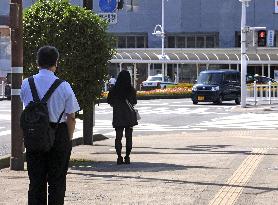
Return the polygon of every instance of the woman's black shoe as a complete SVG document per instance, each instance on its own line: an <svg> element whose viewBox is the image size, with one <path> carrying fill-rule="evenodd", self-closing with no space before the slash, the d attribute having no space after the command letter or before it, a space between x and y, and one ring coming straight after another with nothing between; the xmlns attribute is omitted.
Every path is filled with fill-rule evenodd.
<svg viewBox="0 0 278 205"><path fill-rule="evenodd" d="M117 163L118 165L123 164L123 156L122 158L121 156L117 158Z"/></svg>
<svg viewBox="0 0 278 205"><path fill-rule="evenodd" d="M125 164L130 164L130 157L126 156L125 159Z"/></svg>

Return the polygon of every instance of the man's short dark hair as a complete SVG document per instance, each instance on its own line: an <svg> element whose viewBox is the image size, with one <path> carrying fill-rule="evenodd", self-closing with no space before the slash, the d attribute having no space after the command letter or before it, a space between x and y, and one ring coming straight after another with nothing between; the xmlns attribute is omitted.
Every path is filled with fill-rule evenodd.
<svg viewBox="0 0 278 205"><path fill-rule="evenodd" d="M59 57L59 53L57 49L55 47L51 46L44 46L40 48L37 53L37 62L39 67L42 68L48 68L56 65L56 63Z"/></svg>

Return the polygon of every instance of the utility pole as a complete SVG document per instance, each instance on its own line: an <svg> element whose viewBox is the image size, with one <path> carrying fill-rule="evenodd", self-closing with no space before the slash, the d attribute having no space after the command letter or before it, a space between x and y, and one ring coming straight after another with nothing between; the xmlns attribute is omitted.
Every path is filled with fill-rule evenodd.
<svg viewBox="0 0 278 205"><path fill-rule="evenodd" d="M246 92L247 94L246 87L246 79L247 69L246 50L246 32L247 34L246 25L246 7L249 6L249 2L252 0L240 0L238 1L242 2L242 7L241 26L241 107L246 107Z"/></svg>
<svg viewBox="0 0 278 205"><path fill-rule="evenodd" d="M24 151L23 142L23 136L22 131L20 127L20 116L22 112L22 104L20 98L20 88L22 83L23 65L23 36L22 13L22 0L11 0L10 9L10 17L11 37L11 41L12 45L11 48L12 56L11 71L12 77L11 82L12 80L11 97L11 147L10 170L24 170L24 166L23 149Z"/></svg>

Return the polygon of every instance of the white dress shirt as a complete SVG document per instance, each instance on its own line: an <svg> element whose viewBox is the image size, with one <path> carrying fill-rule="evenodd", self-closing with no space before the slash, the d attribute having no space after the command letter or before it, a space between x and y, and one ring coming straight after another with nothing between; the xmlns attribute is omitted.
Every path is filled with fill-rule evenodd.
<svg viewBox="0 0 278 205"><path fill-rule="evenodd" d="M66 111L62 117L60 122L66 122L66 113L69 114L74 113L80 110L80 108L74 93L69 83L64 80L56 89L51 96L47 102L47 105L49 114L49 118L50 122L57 122L64 109ZM34 75L34 80L38 94L38 95L41 100L50 87L58 77L55 76L53 72L46 69L40 69L38 74ZM25 108L33 99L31 91L29 84L28 79L24 79L21 87L21 91L20 96Z"/></svg>

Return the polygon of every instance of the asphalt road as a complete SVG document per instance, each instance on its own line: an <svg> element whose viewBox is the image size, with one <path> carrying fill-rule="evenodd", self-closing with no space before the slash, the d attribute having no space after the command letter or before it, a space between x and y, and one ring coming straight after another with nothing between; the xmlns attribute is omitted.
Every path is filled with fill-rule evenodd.
<svg viewBox="0 0 278 205"><path fill-rule="evenodd" d="M258 113L244 113L235 111L236 106L234 102L225 102L221 105L215 105L211 103L202 103L197 105L193 105L190 99L159 99L157 100L139 100L136 107L139 111L142 118L139 122L139 125L134 128L134 137L138 136L160 134L174 134L205 131L242 130L274 130L278 129L278 113L274 112ZM10 153L10 134L11 130L10 113L10 101L0 101L0 156ZM108 137L115 137L115 132L112 126L112 109L108 104L104 103L97 106L96 105L94 134L102 134ZM76 131L82 133L82 121L78 120Z"/></svg>

